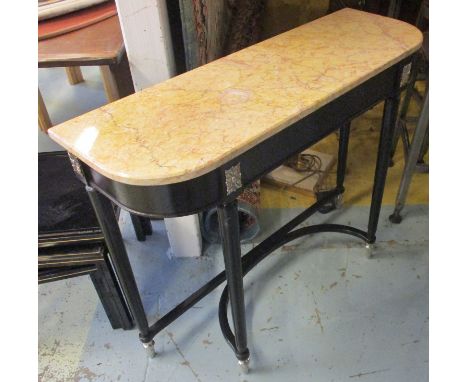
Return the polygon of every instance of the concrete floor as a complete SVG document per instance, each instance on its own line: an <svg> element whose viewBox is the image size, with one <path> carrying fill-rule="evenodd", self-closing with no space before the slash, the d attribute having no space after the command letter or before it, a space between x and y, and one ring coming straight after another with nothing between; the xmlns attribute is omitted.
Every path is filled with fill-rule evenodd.
<svg viewBox="0 0 468 382"><path fill-rule="evenodd" d="M245 279L247 323L252 371L246 376L239 373L234 356L222 337L217 320L217 305L221 287L203 300L156 338L157 358L148 361L135 331L112 330L88 276L39 286L39 381L283 381L290 377L300 381L342 381L350 379L370 381L428 381L428 209L424 206L411 206L402 225L392 225L386 221L391 209L384 207L374 259L367 260L363 246L357 239L331 234L301 239L282 247L256 267ZM155 232L145 243L136 242L128 216L124 214L121 221L124 236L140 290L151 321L168 310L222 269L222 254L219 245L208 246L202 259L169 259L167 255L168 243L162 223L153 221ZM336 221L365 226L367 208L354 206L332 214L314 216L307 222ZM291 209L263 210L261 221L264 235L300 211ZM253 246L244 245L243 253Z"/></svg>
<svg viewBox="0 0 468 382"><path fill-rule="evenodd" d="M328 234L301 239L282 247L256 267L245 279L247 324L252 361L250 375L240 374L232 352L222 337L217 320L217 305L221 291L220 287L156 337L157 358L148 361L135 331L112 330L88 276L39 286L39 381L282 381L293 378L297 381L428 381L428 230L427 175L418 174L411 189L402 225L391 225L387 218L393 208L389 205L382 208L375 259L367 260L362 243L350 237ZM163 314L223 268L222 254L218 245L205 247L203 258L171 259L167 258L168 242L162 222L152 222L155 232L144 244L136 241L126 213L120 223L150 321ZM372 112L353 125L356 141L351 136L351 153L344 209L330 215L314 215L307 223L326 221L366 226L369 186L363 179L372 179L373 164L359 156L366 155L361 145L375 146L377 134L372 133L378 119ZM53 122L58 123L106 103L97 68L82 68L86 83L68 86L63 69L39 70L39 84ZM261 236L256 242L300 211L313 197L262 186ZM392 204L401 173L401 153L398 153L396 167L390 170L384 202ZM40 132L39 151L61 149ZM337 143L333 137L319 147L324 151ZM255 244L243 245L244 253ZM368 140L361 139L369 129Z"/></svg>
<svg viewBox="0 0 468 382"><path fill-rule="evenodd" d="M56 125L107 103L98 67L81 67L85 82L80 83L72 86L68 84L66 74L64 68L48 68L39 69L38 82L44 101L53 125ZM39 130L38 135L38 152L64 150L54 142L45 134Z"/></svg>

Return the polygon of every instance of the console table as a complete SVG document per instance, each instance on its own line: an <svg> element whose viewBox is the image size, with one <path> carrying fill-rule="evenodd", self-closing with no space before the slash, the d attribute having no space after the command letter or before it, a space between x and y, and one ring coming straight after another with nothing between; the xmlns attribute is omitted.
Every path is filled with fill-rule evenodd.
<svg viewBox="0 0 468 382"><path fill-rule="evenodd" d="M407 80L412 54L419 49L423 37L416 28L398 20L350 9L344 9L230 55L49 129L49 136L69 151L77 175L85 184L103 231L117 273L140 333L140 339L150 355L154 355L153 337L222 283L227 281L219 303L219 318L222 333L245 371L248 367L249 356L245 319L243 276L268 255L285 243L305 235L328 232L339 232L361 239L369 247L374 243L389 159L389 154L397 113L400 90ZM150 217L171 217L192 214L217 206L226 269L153 324L148 323L117 222L113 213L111 200L132 213ZM245 255L241 256L236 198L243 188L280 165L286 160L338 129L340 133L336 187ZM294 228L326 204L337 207L343 193L350 121L382 100L385 104L367 229L338 224L323 224ZM229 325L226 311L230 301L234 330Z"/></svg>

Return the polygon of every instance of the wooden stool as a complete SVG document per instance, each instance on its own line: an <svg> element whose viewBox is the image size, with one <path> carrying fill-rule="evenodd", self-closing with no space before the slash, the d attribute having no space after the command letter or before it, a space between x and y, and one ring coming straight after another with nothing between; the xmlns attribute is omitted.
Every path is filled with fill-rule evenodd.
<svg viewBox="0 0 468 382"><path fill-rule="evenodd" d="M111 102L134 93L134 89L118 17L114 16L84 28L62 35L48 39L39 41L38 46L38 68L59 67L66 67L68 82L72 85L84 81L80 68L82 66L99 66L107 99ZM39 125L42 131L46 132L52 126L45 105L39 91Z"/></svg>

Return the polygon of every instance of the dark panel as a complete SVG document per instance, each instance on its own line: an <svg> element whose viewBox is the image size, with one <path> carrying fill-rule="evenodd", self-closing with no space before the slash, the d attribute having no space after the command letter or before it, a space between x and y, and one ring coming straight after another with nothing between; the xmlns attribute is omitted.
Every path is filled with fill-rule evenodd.
<svg viewBox="0 0 468 382"><path fill-rule="evenodd" d="M39 153L38 158L38 227L39 241L54 237L69 238L73 236L81 236L94 235L102 238L99 225L88 197L83 185L75 175L66 152L52 152L48 153Z"/></svg>

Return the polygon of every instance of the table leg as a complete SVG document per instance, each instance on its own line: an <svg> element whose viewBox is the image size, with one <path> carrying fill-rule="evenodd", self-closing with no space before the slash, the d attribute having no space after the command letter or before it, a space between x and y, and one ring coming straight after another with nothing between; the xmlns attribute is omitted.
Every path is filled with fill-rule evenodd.
<svg viewBox="0 0 468 382"><path fill-rule="evenodd" d="M387 172L389 164L392 140L398 114L399 97L399 93L396 91L394 95L386 99L385 104L381 130L380 135L377 160L375 171L373 191L368 224L367 241L367 245L368 247L375 242L376 236L375 238L380 212Z"/></svg>
<svg viewBox="0 0 468 382"><path fill-rule="evenodd" d="M128 257L112 204L107 198L99 193L90 186L86 186L86 188L105 239L106 244L120 284L130 310L135 320L138 329L140 333L140 339L146 349L147 349L149 356L154 357L155 353L154 348L154 342L150 335L148 323L147 319L134 276Z"/></svg>
<svg viewBox="0 0 468 382"><path fill-rule="evenodd" d="M134 93L134 88L130 70L127 56L125 52L119 62L108 66L100 66L101 77L103 81L104 89L109 103Z"/></svg>
<svg viewBox="0 0 468 382"><path fill-rule="evenodd" d="M41 93L39 89L38 90L38 123L41 130L45 133L47 133L47 131L52 125L51 121L44 102Z"/></svg>
<svg viewBox="0 0 468 382"><path fill-rule="evenodd" d="M336 184L336 188L332 190L318 191L316 193L317 200L320 201L325 198L329 199L329 197L332 193L337 195L329 202L324 204L319 209L319 213L328 213L336 209L341 208L343 201L344 185L348 148L350 129L350 122L346 122L340 129L338 139L339 139L338 158L337 169Z"/></svg>
<svg viewBox="0 0 468 382"><path fill-rule="evenodd" d="M152 235L152 228L151 221L150 219L145 217L139 216L140 221L144 232L146 236Z"/></svg>
<svg viewBox="0 0 468 382"><path fill-rule="evenodd" d="M127 96L135 92L127 56L125 52L119 62L108 66L100 66L101 75L103 80L106 96L109 102L112 102L116 100Z"/></svg>
<svg viewBox="0 0 468 382"><path fill-rule="evenodd" d="M66 67L65 69L68 81L70 85L74 85L83 82L84 80L81 70L82 69L78 66L73 66L75 67Z"/></svg>
<svg viewBox="0 0 468 382"><path fill-rule="evenodd" d="M239 220L236 200L218 207L218 215L220 230L223 246L223 251L225 266L228 291L234 329L235 343L235 353L241 367L247 370L249 359L249 351L247 345L247 340L244 299L243 282L239 230Z"/></svg>
<svg viewBox="0 0 468 382"><path fill-rule="evenodd" d="M140 220L139 216L130 213L131 220L135 231L136 236L138 241L145 241L146 239L146 235L142 224L142 220Z"/></svg>
<svg viewBox="0 0 468 382"><path fill-rule="evenodd" d="M339 141L338 159L337 170L337 181L336 179L337 188L341 195L344 191L344 182L346 170L348 148L350 129L350 122L345 124L340 128Z"/></svg>
<svg viewBox="0 0 468 382"><path fill-rule="evenodd" d="M404 206L407 194L411 181L412 176L415 171L420 151L425 139L428 126L429 98L426 94L421 112L411 144L407 163L406 163L396 199L395 208L394 212L389 218L392 223L400 223L402 219L400 213Z"/></svg>
<svg viewBox="0 0 468 382"><path fill-rule="evenodd" d="M132 222L138 241L144 241L146 240L146 236L152 235L152 231L151 220L148 218L130 213L131 218Z"/></svg>

